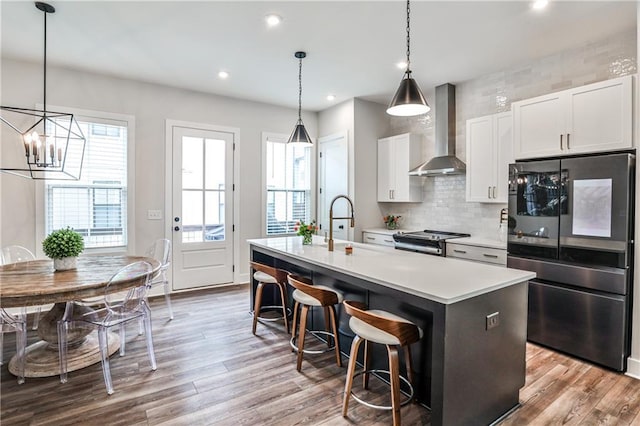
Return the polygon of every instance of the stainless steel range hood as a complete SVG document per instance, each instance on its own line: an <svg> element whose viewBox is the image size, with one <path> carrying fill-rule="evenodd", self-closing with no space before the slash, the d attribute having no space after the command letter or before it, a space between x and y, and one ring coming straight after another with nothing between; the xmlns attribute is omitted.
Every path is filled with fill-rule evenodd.
<svg viewBox="0 0 640 426"><path fill-rule="evenodd" d="M445 174L456 175L466 173L466 164L459 159L455 155L456 119L455 92L455 86L448 83L436 87L435 92L435 111L436 157L409 171L409 176L432 176Z"/></svg>

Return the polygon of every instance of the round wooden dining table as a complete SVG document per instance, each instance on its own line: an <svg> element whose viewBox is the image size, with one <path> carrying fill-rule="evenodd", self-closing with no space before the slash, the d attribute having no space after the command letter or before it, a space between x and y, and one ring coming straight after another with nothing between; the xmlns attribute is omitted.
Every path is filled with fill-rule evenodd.
<svg viewBox="0 0 640 426"><path fill-rule="evenodd" d="M152 258L138 256L118 255L89 255L79 257L76 269L64 271L54 271L52 260L37 260L0 266L0 308L12 308L54 304L53 308L41 317L38 323L38 335L42 340L28 346L25 355L25 377L43 377L54 376L60 374L57 340L57 323L63 316L67 302L82 301L103 297L109 280L119 269L133 262L145 261L151 264L152 272L148 275L153 276L159 271L160 262ZM97 332L79 331L70 333L68 351L68 371L77 370L101 361ZM137 276L110 283L109 292L124 290L138 285L145 276ZM109 354L116 352L120 345L117 334L109 333ZM13 375L17 373L15 355L9 363L9 370ZM79 305L76 309L91 309Z"/></svg>

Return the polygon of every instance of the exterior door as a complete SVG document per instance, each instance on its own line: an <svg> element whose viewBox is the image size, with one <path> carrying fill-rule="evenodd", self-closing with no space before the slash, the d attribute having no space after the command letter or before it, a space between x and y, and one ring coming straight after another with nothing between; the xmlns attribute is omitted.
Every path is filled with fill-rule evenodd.
<svg viewBox="0 0 640 426"><path fill-rule="evenodd" d="M320 229L319 233L322 237L325 232L329 233L329 213L330 203L336 195L348 195L348 150L346 133L319 139L319 191L318 216ZM348 234L349 224L347 220L335 220L333 238L338 239L349 240ZM345 217L349 215L348 204L345 200L338 200L334 207L334 217Z"/></svg>
<svg viewBox="0 0 640 426"><path fill-rule="evenodd" d="M233 163L234 133L185 127L172 126L173 177L172 223L173 231L173 289L182 289L213 285L233 282Z"/></svg>

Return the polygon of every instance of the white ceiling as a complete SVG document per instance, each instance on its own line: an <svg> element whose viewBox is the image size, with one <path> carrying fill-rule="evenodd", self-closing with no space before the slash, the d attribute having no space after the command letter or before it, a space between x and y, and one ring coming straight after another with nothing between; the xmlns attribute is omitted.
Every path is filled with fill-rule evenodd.
<svg viewBox="0 0 640 426"><path fill-rule="evenodd" d="M387 103L403 75L395 64L405 57L405 3L401 1L289 1L283 2L261 1L141 1L50 1L57 11L48 17L48 63L57 65L290 107L297 107L298 64L293 55L298 49L309 52L303 63L303 109L318 111L333 105L325 97L330 93L337 95L334 103L354 97ZM636 28L636 2L552 1L543 13L532 10L528 1L415 1L411 3L411 55L413 75L425 92L444 82L458 83L561 51L583 43ZM0 0L2 57L41 61L43 53L43 16L31 1L12 1ZM268 29L263 18L269 13L276 13L284 18L280 27ZM231 74L227 80L219 80L216 73L223 68Z"/></svg>

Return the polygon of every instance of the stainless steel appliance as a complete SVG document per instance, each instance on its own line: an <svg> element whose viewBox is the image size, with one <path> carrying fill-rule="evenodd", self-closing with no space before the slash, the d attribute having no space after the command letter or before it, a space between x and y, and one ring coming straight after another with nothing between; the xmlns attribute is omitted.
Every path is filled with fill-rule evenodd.
<svg viewBox="0 0 640 426"><path fill-rule="evenodd" d="M614 153L610 154L518 162L510 165L508 210L509 214L508 267L529 270L537 273L537 278L529 283L528 340L533 341L620 371L625 371L630 348L631 298L633 270L634 187L635 157L632 153Z"/></svg>
<svg viewBox="0 0 640 426"><path fill-rule="evenodd" d="M467 237L471 236L468 234L428 230L413 232L400 232L393 235L394 243L396 249L418 252L441 256L445 256L446 252L446 240L456 238Z"/></svg>

